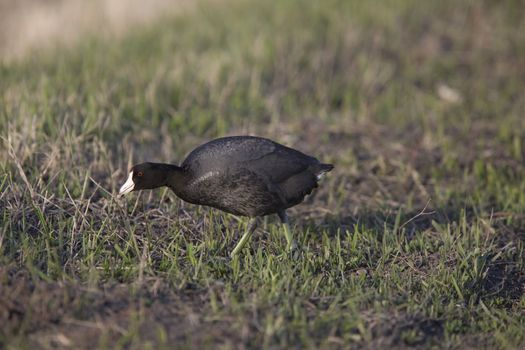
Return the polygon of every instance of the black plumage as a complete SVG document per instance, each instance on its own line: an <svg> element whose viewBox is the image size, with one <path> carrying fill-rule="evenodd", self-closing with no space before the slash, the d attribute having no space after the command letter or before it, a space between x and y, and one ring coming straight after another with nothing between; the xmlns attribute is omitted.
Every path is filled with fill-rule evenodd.
<svg viewBox="0 0 525 350"><path fill-rule="evenodd" d="M253 218L275 213L279 214L283 223L287 222L284 210L300 203L318 185L318 180L322 174L333 169L333 165L321 163L315 158L265 138L246 136L236 136L216 139L198 147L190 153L180 166L155 163L143 163L132 167L127 183L121 189L122 194L133 190L148 189L165 186L171 188L178 197L190 203L213 207L234 214Z"/></svg>

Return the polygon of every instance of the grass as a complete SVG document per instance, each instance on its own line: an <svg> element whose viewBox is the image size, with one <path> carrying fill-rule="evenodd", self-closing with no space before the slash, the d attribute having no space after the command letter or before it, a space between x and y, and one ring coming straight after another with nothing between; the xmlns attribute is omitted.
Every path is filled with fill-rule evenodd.
<svg viewBox="0 0 525 350"><path fill-rule="evenodd" d="M115 41L92 36L70 49L55 48L0 67L0 318L0 347L7 348L407 348L520 348L524 346L525 314L524 232L525 216L525 107L524 86L525 26L519 14L525 10L520 1L389 1L260 2L227 0L201 4L184 17L167 17ZM215 136L250 133L266 136L337 165L315 194L290 212L295 235L304 252L296 261L283 253L287 242L274 217L268 217L239 257L227 258L248 221L209 209L183 203L167 191L143 192L118 201L114 196L131 163L143 161L180 161L195 146Z"/></svg>

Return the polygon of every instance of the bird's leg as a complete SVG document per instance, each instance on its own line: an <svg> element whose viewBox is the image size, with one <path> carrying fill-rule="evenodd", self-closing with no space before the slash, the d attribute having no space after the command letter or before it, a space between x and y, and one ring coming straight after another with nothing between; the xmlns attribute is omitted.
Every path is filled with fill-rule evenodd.
<svg viewBox="0 0 525 350"><path fill-rule="evenodd" d="M257 218L252 218L248 224L246 231L229 256L232 257L232 258L241 251L255 230L257 226Z"/></svg>
<svg viewBox="0 0 525 350"><path fill-rule="evenodd" d="M283 225L284 230L286 239L287 241L287 249L291 251L296 250L297 246L297 244L292 235L287 214L286 214L285 210L280 210L279 212L278 210L278 215Z"/></svg>

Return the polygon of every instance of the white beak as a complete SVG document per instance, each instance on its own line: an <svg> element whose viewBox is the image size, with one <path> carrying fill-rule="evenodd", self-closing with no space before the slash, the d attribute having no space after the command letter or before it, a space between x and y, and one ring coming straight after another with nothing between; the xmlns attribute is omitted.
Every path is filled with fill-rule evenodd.
<svg viewBox="0 0 525 350"><path fill-rule="evenodd" d="M119 196L125 195L133 190L135 185L133 179L133 172L132 170L129 174L128 178L124 184L122 186L119 191Z"/></svg>

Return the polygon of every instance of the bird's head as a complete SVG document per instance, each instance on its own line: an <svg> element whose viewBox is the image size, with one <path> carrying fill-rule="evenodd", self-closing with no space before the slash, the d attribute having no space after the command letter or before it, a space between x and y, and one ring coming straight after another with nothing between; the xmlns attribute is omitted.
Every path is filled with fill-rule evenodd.
<svg viewBox="0 0 525 350"><path fill-rule="evenodd" d="M159 164L158 164L148 162L135 165L131 168L127 179L121 187L119 191L119 196L127 194L133 191L158 188L166 185L167 171Z"/></svg>

